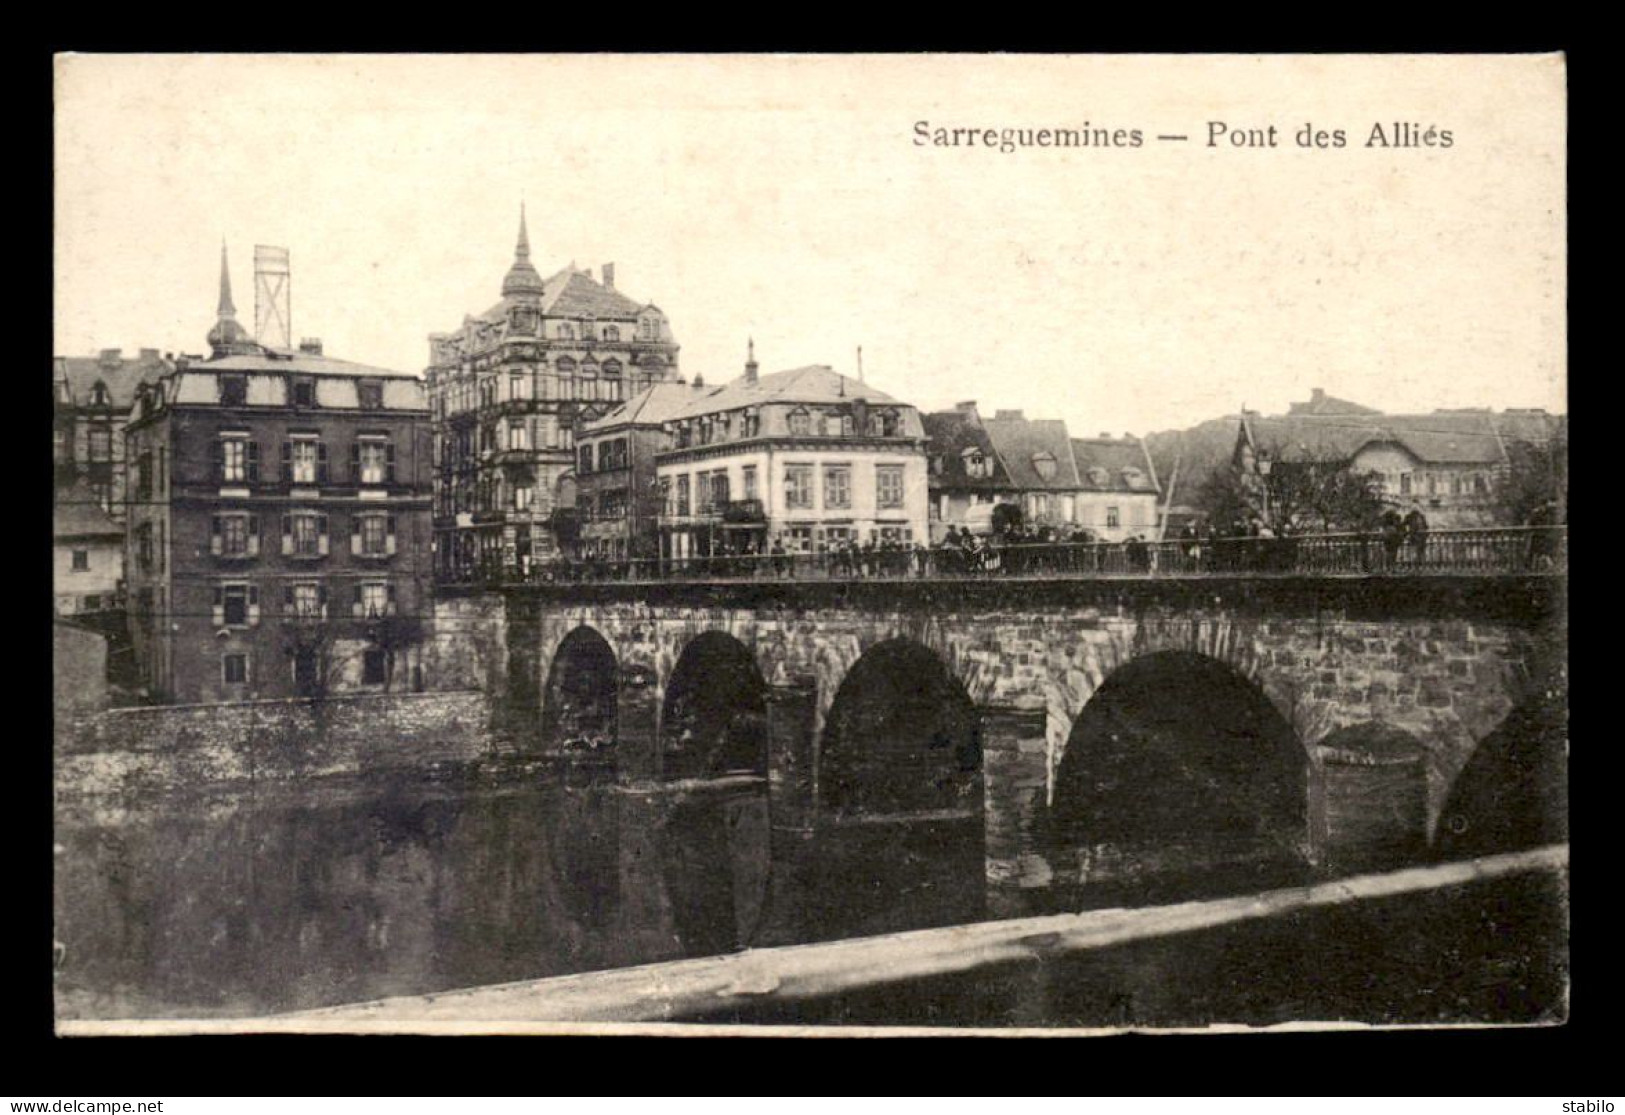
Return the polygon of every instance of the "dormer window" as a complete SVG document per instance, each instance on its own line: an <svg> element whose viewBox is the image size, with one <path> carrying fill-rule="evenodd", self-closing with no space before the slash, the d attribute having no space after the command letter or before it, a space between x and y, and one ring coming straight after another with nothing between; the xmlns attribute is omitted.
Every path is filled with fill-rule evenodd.
<svg viewBox="0 0 1625 1115"><path fill-rule="evenodd" d="M562 322L558 324L556 334L557 338L563 340L573 340L575 337L574 327L568 322Z"/></svg>
<svg viewBox="0 0 1625 1115"><path fill-rule="evenodd" d="M742 429L742 438L753 438L760 435L760 418L759 413L754 407L743 412Z"/></svg>
<svg viewBox="0 0 1625 1115"><path fill-rule="evenodd" d="M111 405L111 396L104 381L98 380L93 386L90 399L90 405L96 407L106 407Z"/></svg>
<svg viewBox="0 0 1625 1115"><path fill-rule="evenodd" d="M1098 488L1102 488L1106 486L1109 479L1109 475L1106 469L1100 466L1093 466L1087 469L1087 475L1091 485Z"/></svg>
<svg viewBox="0 0 1625 1115"><path fill-rule="evenodd" d="M381 381L375 380L360 380L357 385L358 399L359 406L363 409L380 409L383 405L383 385Z"/></svg>
<svg viewBox="0 0 1625 1115"><path fill-rule="evenodd" d="M990 474L988 459L979 449L973 447L966 449L962 455L962 460L967 477L975 479L987 478Z"/></svg>
<svg viewBox="0 0 1625 1115"><path fill-rule="evenodd" d="M290 377L290 401L294 407L308 408L316 406L316 385L313 377Z"/></svg>
<svg viewBox="0 0 1625 1115"><path fill-rule="evenodd" d="M1144 474L1137 467L1130 466L1122 468L1121 473L1126 486L1131 487L1137 486L1144 479Z"/></svg>
<svg viewBox="0 0 1625 1115"><path fill-rule="evenodd" d="M603 337L605 341L612 342L618 342L620 339L620 332L618 326L614 325L607 325L604 329Z"/></svg>
<svg viewBox="0 0 1625 1115"><path fill-rule="evenodd" d="M894 437L898 435L898 416L895 411L884 410L877 413L876 417L877 425L877 436L886 437Z"/></svg>
<svg viewBox="0 0 1625 1115"><path fill-rule="evenodd" d="M811 422L811 416L805 408L798 408L790 412L788 420L789 431L792 436L804 437L809 435Z"/></svg>
<svg viewBox="0 0 1625 1115"><path fill-rule="evenodd" d="M1047 481L1053 479L1057 472L1057 462L1055 457L1047 452L1041 452L1033 455L1032 460L1033 468L1040 478Z"/></svg>
<svg viewBox="0 0 1625 1115"><path fill-rule="evenodd" d="M242 375L222 375L218 377L219 399L222 406L240 406L246 404L247 386L247 377Z"/></svg>
<svg viewBox="0 0 1625 1115"><path fill-rule="evenodd" d="M639 320L639 339L646 341L653 341L658 340L659 328L657 319L651 316Z"/></svg>

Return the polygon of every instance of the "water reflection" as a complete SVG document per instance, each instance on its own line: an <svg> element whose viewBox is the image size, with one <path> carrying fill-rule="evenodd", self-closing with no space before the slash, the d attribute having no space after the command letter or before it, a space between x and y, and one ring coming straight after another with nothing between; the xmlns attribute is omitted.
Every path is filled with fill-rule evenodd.
<svg viewBox="0 0 1625 1115"><path fill-rule="evenodd" d="M198 1016L265 1013L723 952L746 944L762 909L767 841L765 789L760 782L736 782L722 793L617 787L609 766L513 759L401 775L374 774L362 785L297 786L156 803L146 812L93 816L78 812L59 818L56 899L59 1011L63 1017Z"/></svg>

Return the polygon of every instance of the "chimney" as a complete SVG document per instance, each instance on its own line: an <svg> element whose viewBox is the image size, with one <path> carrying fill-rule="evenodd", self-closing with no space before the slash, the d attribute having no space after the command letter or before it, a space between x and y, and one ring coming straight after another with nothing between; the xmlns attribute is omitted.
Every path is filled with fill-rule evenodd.
<svg viewBox="0 0 1625 1115"><path fill-rule="evenodd" d="M693 391L697 393L705 390L705 385L702 373L696 372L693 378L691 386Z"/></svg>
<svg viewBox="0 0 1625 1115"><path fill-rule="evenodd" d="M977 415L975 400L968 400L955 403L954 410L962 416L968 419L975 419Z"/></svg>
<svg viewBox="0 0 1625 1115"><path fill-rule="evenodd" d="M153 361L159 358L159 350L155 348L140 348L140 360L147 361Z"/></svg>
<svg viewBox="0 0 1625 1115"><path fill-rule="evenodd" d="M98 361L102 366L115 365L120 363L122 359L122 348L100 349Z"/></svg>
<svg viewBox="0 0 1625 1115"><path fill-rule="evenodd" d="M759 378L759 366L754 356L754 345L753 338L749 338L747 346L747 359L744 378L746 383L753 385L757 383Z"/></svg>
<svg viewBox="0 0 1625 1115"><path fill-rule="evenodd" d="M1325 397L1325 391L1321 388L1317 387L1312 389L1311 404L1318 404L1324 401Z"/></svg>
<svg viewBox="0 0 1625 1115"><path fill-rule="evenodd" d="M602 280L602 285L613 290L615 286L615 265L613 262L603 263L601 268Z"/></svg>
<svg viewBox="0 0 1625 1115"><path fill-rule="evenodd" d="M1101 431L1098 437L1102 440L1110 440L1111 435L1109 431Z"/></svg>
<svg viewBox="0 0 1625 1115"><path fill-rule="evenodd" d="M302 338L299 345L299 351L302 353L321 356L323 352L323 346L320 338Z"/></svg>
<svg viewBox="0 0 1625 1115"><path fill-rule="evenodd" d="M995 414L996 420L1024 420L1024 412L1020 409L998 409Z"/></svg>

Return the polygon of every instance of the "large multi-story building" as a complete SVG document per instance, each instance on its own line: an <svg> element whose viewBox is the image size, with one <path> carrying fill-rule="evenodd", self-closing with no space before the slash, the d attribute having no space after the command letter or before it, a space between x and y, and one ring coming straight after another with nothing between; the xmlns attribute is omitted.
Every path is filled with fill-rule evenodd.
<svg viewBox="0 0 1625 1115"><path fill-rule="evenodd" d="M106 349L95 357L55 357L53 372L54 415L53 454L58 503L88 500L119 523L124 521L126 472L123 436L140 382L155 380L173 367L156 349L141 349L135 358L124 358L120 349Z"/></svg>
<svg viewBox="0 0 1625 1115"><path fill-rule="evenodd" d="M720 387L694 390L688 403L669 419L671 442L657 458L658 480L667 498L661 525L661 556L676 559L726 552L767 553L777 541L790 553L815 553L843 543L928 543L927 485L924 429L916 408L823 366L812 366L761 376L752 352L744 376Z"/></svg>
<svg viewBox="0 0 1625 1115"><path fill-rule="evenodd" d="M179 358L172 371L140 387L125 439L131 473L125 558L131 635L144 683L155 696L185 702L322 694L335 691L423 684L417 645L430 570L430 430L423 386L415 375L328 358L316 340L291 350L257 344L237 321L223 252L218 322L208 335L211 358Z"/></svg>
<svg viewBox="0 0 1625 1115"><path fill-rule="evenodd" d="M438 575L449 580L513 572L569 551L575 527L575 431L645 388L676 379L678 348L664 314L654 304L637 302L616 290L614 264L605 264L597 281L589 270L568 266L544 280L532 263L523 209L515 258L503 282L501 300L479 316L467 316L457 332L431 334L427 382L436 431L434 524Z"/></svg>
<svg viewBox="0 0 1625 1115"><path fill-rule="evenodd" d="M1399 509L1420 512L1430 527L1449 529L1499 525L1495 487L1511 462L1510 448L1519 441L1544 448L1567 429L1563 420L1542 410L1443 409L1421 414L1387 414L1333 397L1316 388L1308 402L1292 404L1286 416L1267 416L1244 410L1239 421L1231 463L1243 476L1256 477L1263 462L1288 468L1310 465L1346 465L1354 472L1377 476L1383 501Z"/></svg>
<svg viewBox="0 0 1625 1115"><path fill-rule="evenodd" d="M577 434L576 510L579 527L577 551L581 558L649 560L659 556L658 525L665 505L657 474L657 456L666 449L669 438L665 427L705 388L676 383L659 383L644 389L600 419L584 424Z"/></svg>

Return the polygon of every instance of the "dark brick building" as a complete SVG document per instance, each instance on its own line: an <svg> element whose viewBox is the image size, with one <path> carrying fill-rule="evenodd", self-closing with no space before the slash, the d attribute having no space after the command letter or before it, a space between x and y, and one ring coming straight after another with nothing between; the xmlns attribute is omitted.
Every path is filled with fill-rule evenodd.
<svg viewBox="0 0 1625 1115"><path fill-rule="evenodd" d="M237 322L223 254L219 319L209 334L210 359L179 358L173 371L139 388L127 433L130 496L125 559L132 640L144 682L154 695L182 702L305 695L422 685L420 615L427 610L430 567L430 433L423 385L414 375L327 358L316 340L289 351L255 343Z"/></svg>

